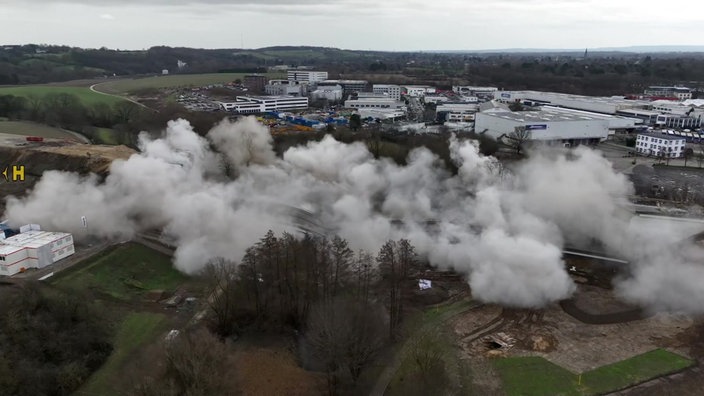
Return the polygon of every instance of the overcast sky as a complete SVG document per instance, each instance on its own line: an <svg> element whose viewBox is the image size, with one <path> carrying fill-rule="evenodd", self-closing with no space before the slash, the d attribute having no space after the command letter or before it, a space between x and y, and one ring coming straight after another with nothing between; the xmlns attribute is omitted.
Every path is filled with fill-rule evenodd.
<svg viewBox="0 0 704 396"><path fill-rule="evenodd" d="M356 49L391 50L445 50L511 48L586 48L639 45L704 45L701 33L703 5L697 0L672 0L656 4L640 0L271 0L0 0L0 44L46 43L98 48L141 49L159 45L211 48L255 48L277 45L309 45Z"/></svg>

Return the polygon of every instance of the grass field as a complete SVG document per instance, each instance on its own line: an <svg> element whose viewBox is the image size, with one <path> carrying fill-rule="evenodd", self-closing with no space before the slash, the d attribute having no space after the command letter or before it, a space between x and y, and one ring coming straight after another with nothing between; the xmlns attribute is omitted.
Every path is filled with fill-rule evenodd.
<svg viewBox="0 0 704 396"><path fill-rule="evenodd" d="M116 395L122 393L117 389L126 385L125 378L119 378L118 374L129 359L140 347L144 346L153 340L161 333L167 330L167 318L163 314L139 312L141 313L129 313L120 324L113 342L113 352L105 363L90 378L86 384L77 391L76 395L90 396L95 395Z"/></svg>
<svg viewBox="0 0 704 396"><path fill-rule="evenodd" d="M231 82L237 79L242 79L246 73L211 73L209 74L190 74L158 76L135 79L122 79L110 81L97 85L95 89L105 93L116 94L125 94L136 90L148 88L167 88L194 87ZM279 78L283 75L279 73L267 73L268 78Z"/></svg>
<svg viewBox="0 0 704 396"><path fill-rule="evenodd" d="M509 396L551 396L555 395L574 396L584 395L578 388L578 379L576 375L561 367L552 363L541 357L513 357L496 360L495 365L501 376L505 393Z"/></svg>
<svg viewBox="0 0 704 396"><path fill-rule="evenodd" d="M61 129L42 124L26 121L6 121L0 120L0 133L27 136L37 136L47 138L66 139L74 141L82 141L74 135Z"/></svg>
<svg viewBox="0 0 704 396"><path fill-rule="evenodd" d="M108 128L96 128L94 139L95 143L100 144L113 145L117 145L121 144L119 137L116 132L112 129Z"/></svg>
<svg viewBox="0 0 704 396"><path fill-rule="evenodd" d="M656 377L678 371L694 364L694 362L681 356L661 349L657 349L613 364L604 366L582 374L581 378L577 375L540 357L515 357L498 359L494 363L501 376L505 391L508 396L542 396L563 395L567 396L596 395L618 390Z"/></svg>
<svg viewBox="0 0 704 396"><path fill-rule="evenodd" d="M119 300L128 301L136 299L148 290L173 290L186 281L187 277L173 268L170 257L137 243L126 243L107 250L57 275L51 283L70 288L88 289L100 294L107 295Z"/></svg>
<svg viewBox="0 0 704 396"><path fill-rule="evenodd" d="M427 309L412 316L407 320L404 326L404 332L409 334L409 338L396 353L400 356L401 362L389 384L385 394L391 396L399 396L416 392L420 389L424 389L429 392L430 388L439 393L453 394L461 389L469 389L471 385L471 373L467 365L461 361L450 330L445 325L446 320L469 309L474 303L470 301L462 301ZM441 363L443 369L433 373L432 381L424 381L411 353L413 346L413 337L417 337L426 332L438 335L430 340L429 346L442 352Z"/></svg>
<svg viewBox="0 0 704 396"><path fill-rule="evenodd" d="M42 97L48 94L61 93L66 93L76 95L86 107L96 103L101 102L110 105L123 101L123 99L116 97L93 92L87 87L57 86L31 85L25 86L0 87L0 95L11 95L27 97L32 96Z"/></svg>
<svg viewBox="0 0 704 396"><path fill-rule="evenodd" d="M583 374L582 381L592 393L598 394L622 388L661 375L678 371L687 367L691 366L694 362L681 356L662 349L658 349L612 364L601 367Z"/></svg>

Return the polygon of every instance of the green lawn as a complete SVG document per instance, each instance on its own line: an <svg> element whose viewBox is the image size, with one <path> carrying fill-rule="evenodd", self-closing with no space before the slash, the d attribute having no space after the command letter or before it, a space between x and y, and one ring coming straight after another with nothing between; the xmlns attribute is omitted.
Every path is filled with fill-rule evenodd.
<svg viewBox="0 0 704 396"><path fill-rule="evenodd" d="M675 372L693 365L693 361L673 353L661 349L657 349L616 363L604 366L588 372L583 373L580 380L579 376L540 357L515 357L498 359L494 363L501 376L505 391L508 396L516 396L595 395L615 391L663 375Z"/></svg>
<svg viewBox="0 0 704 396"><path fill-rule="evenodd" d="M67 93L76 95L84 105L89 106L96 103L101 102L111 105L123 101L123 99L113 96L106 95L92 91L87 87L55 86L33 85L25 86L0 87L0 95L11 95L27 97L32 96L42 97L48 94L57 93Z"/></svg>
<svg viewBox="0 0 704 396"><path fill-rule="evenodd" d="M511 357L495 360L495 366L501 377L505 393L509 396L554 396L561 395L565 396L572 395L578 396L584 394L578 390L578 379L576 375L561 367L552 363L541 357Z"/></svg>
<svg viewBox="0 0 704 396"><path fill-rule="evenodd" d="M410 338L403 343L396 353L401 357L401 362L389 384L385 394L389 396L404 395L422 389L426 390L433 389L438 392L453 394L453 392L459 391L458 386L468 390L471 386L471 373L468 366L461 360L452 335L452 330L446 327L446 320L472 307L476 302L462 300L457 302L427 309L408 318L404 325L404 331ZM442 369L425 375L431 377L424 380L421 372L412 355L414 339L424 333L435 335L427 347L441 351ZM459 381L451 381L447 378L459 378Z"/></svg>
<svg viewBox="0 0 704 396"><path fill-rule="evenodd" d="M136 90L148 88L165 88L194 87L231 82L237 79L242 79L246 73L211 73L207 74L179 74L132 79L123 79L111 81L99 84L94 88L100 91L113 94L125 94ZM266 73L271 78L279 78L283 75L279 73Z"/></svg>
<svg viewBox="0 0 704 396"><path fill-rule="evenodd" d="M113 351L107 360L75 394L88 396L97 395L116 395L121 393L118 388L127 386L126 378L119 378L125 364L138 349L152 341L161 333L167 330L167 317L162 314L141 312L128 314L120 324L113 342Z"/></svg>
<svg viewBox="0 0 704 396"><path fill-rule="evenodd" d="M26 121L6 121L0 120L0 133L11 134L25 136L38 136L46 138L67 139L75 141L80 141L74 135L62 129L53 127L47 125Z"/></svg>
<svg viewBox="0 0 704 396"><path fill-rule="evenodd" d="M646 353L612 364L601 367L583 374L582 380L592 393L598 394L626 387L632 384L639 383L654 377L678 371L687 367L691 366L694 362L681 356L662 349L657 349Z"/></svg>
<svg viewBox="0 0 704 396"><path fill-rule="evenodd" d="M122 144L116 131L112 129L108 128L96 128L94 140L96 144L117 145Z"/></svg>
<svg viewBox="0 0 704 396"><path fill-rule="evenodd" d="M187 277L173 268L170 257L137 243L126 243L114 247L102 253L92 257L59 274L53 279L52 283L62 287L88 289L100 294L107 295L120 300L127 301L135 299L147 291L156 289L173 290L186 281Z"/></svg>

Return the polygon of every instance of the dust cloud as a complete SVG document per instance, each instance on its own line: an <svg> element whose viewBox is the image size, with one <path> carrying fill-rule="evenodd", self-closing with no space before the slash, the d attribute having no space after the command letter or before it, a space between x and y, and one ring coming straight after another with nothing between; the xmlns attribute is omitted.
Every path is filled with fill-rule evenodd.
<svg viewBox="0 0 704 396"><path fill-rule="evenodd" d="M72 232L78 239L87 234L108 238L130 238L146 230L162 229L176 242L175 267L186 273L196 273L214 256L239 261L247 247L256 242L267 230L295 232L295 220L285 208L294 207L309 211L323 226L347 239L354 248L376 252L387 239L408 238L433 265L466 273L475 298L511 306L536 308L569 297L575 289L560 254L566 243L582 246L597 242L610 251L631 253L633 258L646 264L635 266L634 276L620 284L624 296L641 302L668 301L667 308L704 307L704 288L692 281L702 268L685 263L672 271L636 255L635 243L648 245L650 238L628 238L630 215L626 205L633 188L624 176L614 172L608 161L589 148L536 152L514 169L506 169L496 158L480 155L476 141L450 139L451 156L460 171L453 177L426 148L412 151L405 167L384 159L374 159L363 143L344 144L328 136L320 141L288 149L280 159L273 152L270 131L249 116L233 123L224 119L203 138L196 135L186 120L170 121L161 138L139 137L140 154L114 162L106 179L54 171L46 172L27 197L8 198L6 216L14 224L39 223L46 229ZM88 230L82 228L81 215L88 218Z"/></svg>

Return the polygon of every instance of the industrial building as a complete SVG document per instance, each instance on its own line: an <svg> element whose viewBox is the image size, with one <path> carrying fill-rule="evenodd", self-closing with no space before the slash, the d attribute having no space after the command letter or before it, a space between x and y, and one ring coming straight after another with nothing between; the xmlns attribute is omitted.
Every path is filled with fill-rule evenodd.
<svg viewBox="0 0 704 396"><path fill-rule="evenodd" d="M342 100L343 96L343 88L339 85L332 86L318 86L315 90L310 93L311 98L315 100L318 99L326 99L330 101L337 101Z"/></svg>
<svg viewBox="0 0 704 396"><path fill-rule="evenodd" d="M469 86L453 86L452 90L459 95L464 96L471 96L487 98L493 98L495 93L495 92L499 91L497 87L491 87Z"/></svg>
<svg viewBox="0 0 704 396"><path fill-rule="evenodd" d="M5 238L5 234L0 232L0 275L10 276L31 268L41 269L75 253L72 235L67 233L42 231L37 224L22 226L18 234Z"/></svg>
<svg viewBox="0 0 704 396"><path fill-rule="evenodd" d="M413 97L421 97L427 94L433 94L436 92L436 88L431 86L423 85L406 85L401 87L401 94L406 95Z"/></svg>
<svg viewBox="0 0 704 396"><path fill-rule="evenodd" d="M324 71L293 70L287 70L287 78L289 81L306 82L310 83L315 82L323 81L328 79L328 72Z"/></svg>
<svg viewBox="0 0 704 396"><path fill-rule="evenodd" d="M308 84L297 81L283 80L270 80L268 84L264 88L264 90L267 95L278 96L306 96L308 91Z"/></svg>
<svg viewBox="0 0 704 396"><path fill-rule="evenodd" d="M439 95L426 95L423 99L424 103L428 104L429 103L435 103L433 104L449 102L450 100L447 96Z"/></svg>
<svg viewBox="0 0 704 396"><path fill-rule="evenodd" d="M397 120L405 117L407 113L403 110L399 109L373 108L362 108L357 110L363 120L369 118L383 120Z"/></svg>
<svg viewBox="0 0 704 396"><path fill-rule="evenodd" d="M361 109L365 108L388 109L392 109L406 111L406 106L403 102L395 100L391 98L387 97L359 97L356 99L350 99L345 101L345 108Z"/></svg>
<svg viewBox="0 0 704 396"><path fill-rule="evenodd" d="M650 133L642 133L637 135L636 144L636 149L638 153L644 155L663 156L671 158L678 158L683 156L685 147L686 140L684 137L674 136L668 134Z"/></svg>
<svg viewBox="0 0 704 396"><path fill-rule="evenodd" d="M389 84L374 84L372 88L373 92L375 93L388 95L391 99L392 98L396 100L401 100L401 88L399 85Z"/></svg>
<svg viewBox="0 0 704 396"><path fill-rule="evenodd" d="M494 99L503 103L512 103L518 101L528 105L535 106L550 105L573 109L613 115L617 114L618 111L629 109L648 109L650 105L650 101L635 100L625 99L621 97L594 97L550 92L530 91L496 91L494 94Z"/></svg>
<svg viewBox="0 0 704 396"><path fill-rule="evenodd" d="M250 91L257 93L264 92L265 85L267 84L267 76L260 74L248 74L244 76L242 81L244 86Z"/></svg>
<svg viewBox="0 0 704 396"><path fill-rule="evenodd" d="M237 96L235 102L219 102L220 107L224 110L240 114L248 114L261 113L269 111L287 111L291 110L304 109L308 108L308 97L272 96Z"/></svg>
<svg viewBox="0 0 704 396"><path fill-rule="evenodd" d="M326 86L331 86L340 85L343 89L343 97L347 97L353 93L364 92L367 88L368 82L364 80L324 80L326 81L316 82L316 89Z"/></svg>
<svg viewBox="0 0 704 396"><path fill-rule="evenodd" d="M478 103L474 102L445 102L447 103L438 104L436 108L436 119L440 121L463 122L469 122L474 121L474 114L478 111L479 107Z"/></svg>
<svg viewBox="0 0 704 396"><path fill-rule="evenodd" d="M677 98L679 100L686 100L692 98L692 91L690 88L678 86L649 86L644 92L644 94L649 96Z"/></svg>
<svg viewBox="0 0 704 396"><path fill-rule="evenodd" d="M606 119L594 116L563 112L552 109L545 109L538 111L532 111L514 112L499 109L475 114L475 131L486 134L496 139L509 135L521 126L530 132L529 140L543 142L549 144L559 144L569 147L585 144L595 144L607 139L609 132L609 124Z"/></svg>

